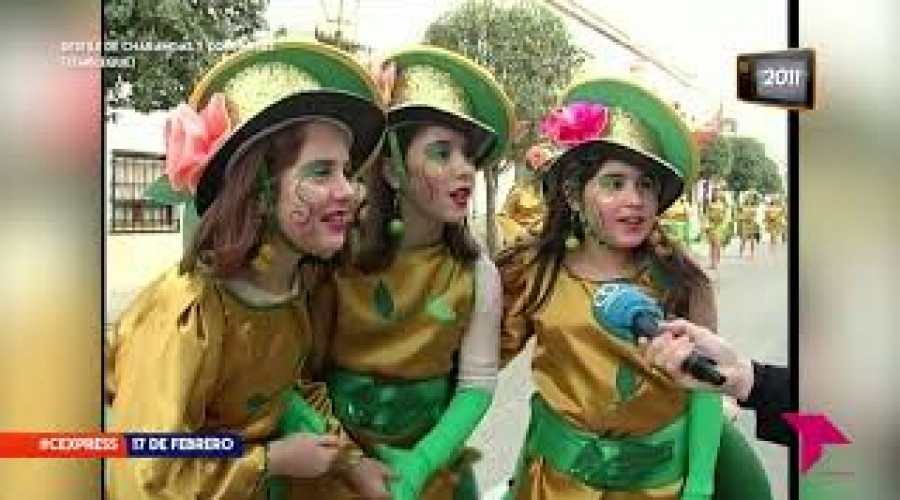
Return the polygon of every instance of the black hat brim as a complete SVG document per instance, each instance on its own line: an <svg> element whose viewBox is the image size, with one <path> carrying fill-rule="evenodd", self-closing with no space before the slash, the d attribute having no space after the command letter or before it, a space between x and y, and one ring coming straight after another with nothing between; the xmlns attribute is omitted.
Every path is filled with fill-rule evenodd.
<svg viewBox="0 0 900 500"><path fill-rule="evenodd" d="M663 159L659 157L636 149L621 143L607 139L597 139L579 144L571 148L555 158L548 171L554 173L548 181L550 183L559 182L558 177L569 178L575 171L572 165L579 157L599 154L619 159L636 167L647 170L660 180L661 187L659 201L658 213L664 212L682 194L684 187L684 182L676 172L675 168Z"/></svg>
<svg viewBox="0 0 900 500"><path fill-rule="evenodd" d="M494 150L497 142L497 135L490 127L466 116L429 106L419 105L407 105L388 110L387 125L392 128L408 125L427 124L443 124L464 134L473 147L473 161L477 167L481 167L485 161Z"/></svg>
<svg viewBox="0 0 900 500"><path fill-rule="evenodd" d="M199 182L196 194L196 207L199 214L203 214L214 201L230 165L236 164L236 155L241 155L257 142L290 125L316 117L330 119L345 125L353 135L349 153L353 173L369 162L378 147L383 136L385 121L384 111L370 101L348 92L330 89L298 92L287 96L269 105L235 130L212 156Z"/></svg>

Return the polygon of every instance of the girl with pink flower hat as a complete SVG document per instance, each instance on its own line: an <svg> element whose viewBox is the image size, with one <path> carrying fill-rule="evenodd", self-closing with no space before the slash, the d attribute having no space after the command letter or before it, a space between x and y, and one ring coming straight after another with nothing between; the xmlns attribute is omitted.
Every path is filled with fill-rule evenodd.
<svg viewBox="0 0 900 500"><path fill-rule="evenodd" d="M331 317L319 309L322 295L311 293L330 259L342 248L357 199L349 178L365 165L380 143L386 119L376 89L365 69L343 52L314 42L281 41L231 54L211 69L199 82L189 105L177 107L166 126L166 177L155 184L150 196L168 203L187 202L186 211L196 210L200 220L180 262L151 283L121 317L108 352L107 378L112 432L235 432L244 439L243 455L237 459L163 458L110 460L107 493L112 499L187 498L266 498L290 485L299 496L324 475L339 478L364 498L387 498L388 471L380 462L360 456L359 449L342 434L336 420L325 412L324 384L313 383L324 353L323 320ZM279 438L276 431L288 408L307 421L303 431ZM299 399L292 390L298 379L308 398Z"/></svg>
<svg viewBox="0 0 900 500"><path fill-rule="evenodd" d="M538 236L503 252L497 260L503 282L504 310L501 340L502 360L509 361L534 337L532 371L537 391L532 399L530 424L508 498L570 500L708 499L713 498L751 500L771 498L765 472L731 422L723 422L721 400L712 393L686 392L645 358L634 334L609 327L592 312L596 291L606 283L631 283L657 299L667 314L680 316L715 330L717 321L711 281L680 247L669 243L656 218L692 183L698 157L688 130L673 111L654 95L631 83L610 79L592 79L573 86L564 95L561 108L551 112L542 123L542 131L564 150L550 164L544 178L546 211Z"/></svg>

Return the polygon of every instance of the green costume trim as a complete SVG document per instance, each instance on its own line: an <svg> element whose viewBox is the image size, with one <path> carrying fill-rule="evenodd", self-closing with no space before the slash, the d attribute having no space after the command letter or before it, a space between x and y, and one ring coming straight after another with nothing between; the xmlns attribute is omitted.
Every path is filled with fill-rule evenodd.
<svg viewBox="0 0 900 500"><path fill-rule="evenodd" d="M730 422L726 422L724 426L718 456L715 475L715 492L713 496L713 500L729 500L733 499L748 500L773 500L771 489L764 467L743 434Z"/></svg>
<svg viewBox="0 0 900 500"><path fill-rule="evenodd" d="M327 430L327 424L324 418L305 401L296 390L292 389L284 392L285 404L285 410L279 420L276 430L276 439L285 437L298 432L307 432L315 434L325 434ZM277 476L267 476L265 487L267 500L279 500L288 498L289 488L285 479Z"/></svg>
<svg viewBox="0 0 900 500"><path fill-rule="evenodd" d="M689 244L691 240L691 229L689 221L662 221L661 224L662 228L666 233L669 238L680 243Z"/></svg>
<svg viewBox="0 0 900 500"><path fill-rule="evenodd" d="M721 440L723 423L722 404L722 395L712 392L695 390L691 391L688 410L688 427L687 438L689 450L687 475L681 498L683 500L706 500L712 497L714 489L713 474L715 470L719 447Z"/></svg>
<svg viewBox="0 0 900 500"><path fill-rule="evenodd" d="M647 436L623 438L603 438L595 434L579 429L554 412L537 393L532 398L532 414L525 445L517 465L515 483L506 498L514 498L528 463L537 455L543 456L552 467L597 490L634 491L663 487L685 478L681 500L699 500L712 498L717 456L720 442L723 438L721 396L712 392L692 392L687 414ZM737 470L748 458L743 455L731 461ZM740 434L735 431L727 436L740 444ZM730 497L724 496L716 498L751 498L741 495ZM722 447L729 450L740 449L736 446Z"/></svg>
<svg viewBox="0 0 900 500"><path fill-rule="evenodd" d="M493 395L490 391L480 388L462 388L457 391L437 425L411 450L395 448L383 445L376 447L377 455L399 475L399 479L392 483L391 490L395 500L416 500L427 482L437 471L446 467L459 456L465 443L490 406Z"/></svg>
<svg viewBox="0 0 900 500"><path fill-rule="evenodd" d="M450 398L450 380L446 376L417 380L385 380L368 375L339 370L335 370L328 375L328 387L337 418L353 433L379 441L393 442L404 436L419 437L437 424Z"/></svg>
<svg viewBox="0 0 900 500"><path fill-rule="evenodd" d="M278 432L280 436L286 436L293 433L300 432L311 432L317 434L324 434L327 430L327 424L324 418L305 401L296 390L290 390L285 393L286 408L278 424Z"/></svg>
<svg viewBox="0 0 900 500"><path fill-rule="evenodd" d="M553 468L565 473L585 484L599 490L634 491L662 487L679 481L683 476L687 453L686 428L685 418L681 418L649 435L631 438L602 438L596 434L579 429L554 412L540 396L536 394L531 399L532 416L525 447L528 460L535 455L543 456Z"/></svg>

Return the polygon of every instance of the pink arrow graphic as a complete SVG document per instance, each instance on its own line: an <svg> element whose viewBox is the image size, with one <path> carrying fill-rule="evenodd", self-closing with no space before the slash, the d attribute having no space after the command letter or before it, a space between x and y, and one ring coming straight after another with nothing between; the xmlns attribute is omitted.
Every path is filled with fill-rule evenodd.
<svg viewBox="0 0 900 500"><path fill-rule="evenodd" d="M805 474L822 458L824 445L845 445L851 442L824 414L784 413L783 417L796 431L800 437L801 461L801 472Z"/></svg>

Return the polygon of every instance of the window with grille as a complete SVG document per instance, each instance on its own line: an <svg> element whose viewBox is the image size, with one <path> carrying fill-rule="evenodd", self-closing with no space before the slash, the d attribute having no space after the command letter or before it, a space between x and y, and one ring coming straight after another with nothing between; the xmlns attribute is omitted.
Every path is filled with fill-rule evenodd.
<svg viewBox="0 0 900 500"><path fill-rule="evenodd" d="M111 233L178 232L180 228L176 206L162 204L145 198L144 193L150 184L164 173L164 155L126 151L113 151L112 157L111 202Z"/></svg>

